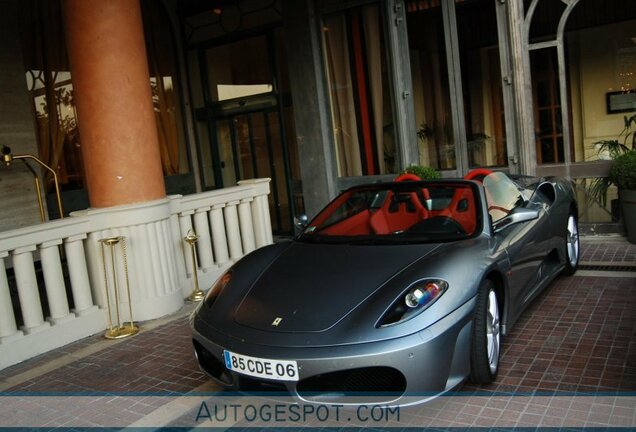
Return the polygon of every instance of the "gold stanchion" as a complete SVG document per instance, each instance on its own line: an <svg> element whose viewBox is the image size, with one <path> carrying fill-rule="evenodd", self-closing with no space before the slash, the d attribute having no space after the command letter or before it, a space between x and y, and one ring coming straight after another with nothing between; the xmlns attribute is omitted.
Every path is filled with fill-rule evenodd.
<svg viewBox="0 0 636 432"><path fill-rule="evenodd" d="M13 155L10 148L5 145L2 149L2 157L4 164L8 167L10 167L14 160L21 160L34 177L41 220L43 223L45 220L44 207L41 194L41 189L39 177L35 170L25 161L29 159L34 161L50 172L53 177L59 214L62 220L64 217L64 213L62 205L60 189L57 175L54 169L53 169L38 158L36 156L28 154L20 155Z"/></svg>
<svg viewBox="0 0 636 432"><path fill-rule="evenodd" d="M187 236L183 239L190 245L191 249L193 267L192 271L193 273L194 287L192 292L188 298L189 301L194 302L198 302L203 300L206 294L199 288L197 268L198 268L197 264L196 255L195 244L197 241L199 236L195 234L192 230L189 230Z"/></svg>
<svg viewBox="0 0 636 432"><path fill-rule="evenodd" d="M134 335L138 333L140 328L134 324L127 263L127 257L125 237L120 236L110 238L100 239L101 251L104 273L104 282L108 312L108 321L109 327L104 336L108 339L119 339ZM122 253L127 296L129 308L129 323L121 323L119 304L120 295L118 284L117 269L115 265L115 246L120 243ZM105 246L109 247L112 270L112 275L114 299L114 308L111 309L111 305L107 272L106 259L106 255L104 251ZM116 326L113 325L112 309L114 309Z"/></svg>

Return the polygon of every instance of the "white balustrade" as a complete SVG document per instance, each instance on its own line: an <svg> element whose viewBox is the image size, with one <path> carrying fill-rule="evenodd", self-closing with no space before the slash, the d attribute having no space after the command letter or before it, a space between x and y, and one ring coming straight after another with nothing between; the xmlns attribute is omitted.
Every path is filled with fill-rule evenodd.
<svg viewBox="0 0 636 432"><path fill-rule="evenodd" d="M56 240L44 243L40 247L40 255L50 313L50 321L56 324L73 317L70 314L65 284L60 257L58 246L62 244L62 240Z"/></svg>
<svg viewBox="0 0 636 432"><path fill-rule="evenodd" d="M29 246L14 250L13 255L13 263L19 298L24 326L24 332L27 334L42 330L49 325L44 320L38 288L32 252L36 250L36 246Z"/></svg>
<svg viewBox="0 0 636 432"><path fill-rule="evenodd" d="M4 253L0 255L0 341L5 340L15 335L19 334L15 321L15 316L13 310L8 281L6 276L6 272L4 260L9 254Z"/></svg>
<svg viewBox="0 0 636 432"><path fill-rule="evenodd" d="M214 254L216 258L216 262L218 265L222 265L229 261L229 256L227 240L223 215L223 209L226 204L214 205L210 212L210 223L212 231Z"/></svg>
<svg viewBox="0 0 636 432"><path fill-rule="evenodd" d="M237 209L238 201L233 201L228 203L224 209L224 216L226 227L230 257L234 262L243 256L241 241L241 235L239 225Z"/></svg>
<svg viewBox="0 0 636 432"><path fill-rule="evenodd" d="M131 298L136 319L154 319L177 310L192 287L192 263L190 250L183 239L191 229L199 236L197 247L201 288L207 289L228 265L257 248L272 243L271 224L268 207L269 179L240 181L238 186L186 196L175 196L149 203L104 209L92 209L76 212L70 218L0 233L0 369L51 349L107 329L104 272L99 239L120 235L126 237L130 276ZM12 265L22 319L21 327L17 322L6 269ZM44 285L39 287L34 260L40 260ZM41 290L45 290L49 313L44 317ZM67 288L72 292L73 307L71 311ZM68 281L64 277L64 264L68 270Z"/></svg>
<svg viewBox="0 0 636 432"><path fill-rule="evenodd" d="M248 180L239 181L239 186L252 186L259 189L254 195L252 205L253 226L256 246L258 248L272 243L273 239L268 199L269 191L269 179L252 179Z"/></svg>
<svg viewBox="0 0 636 432"><path fill-rule="evenodd" d="M195 210L194 219L194 226L196 234L198 235L197 246L199 265L202 269L211 269L214 265L214 260L212 246L212 241L208 224L207 212L211 209L208 207Z"/></svg>
<svg viewBox="0 0 636 432"><path fill-rule="evenodd" d="M243 251L245 255L255 250L255 240L254 233L251 210L251 203L254 198L247 198L242 200L241 200L238 206L239 221Z"/></svg>
<svg viewBox="0 0 636 432"><path fill-rule="evenodd" d="M81 316L96 309L93 303L91 295L90 284L85 254L83 244L83 240L87 238L86 234L82 234L65 239L65 250L67 258L68 268L71 287L74 303L74 315Z"/></svg>

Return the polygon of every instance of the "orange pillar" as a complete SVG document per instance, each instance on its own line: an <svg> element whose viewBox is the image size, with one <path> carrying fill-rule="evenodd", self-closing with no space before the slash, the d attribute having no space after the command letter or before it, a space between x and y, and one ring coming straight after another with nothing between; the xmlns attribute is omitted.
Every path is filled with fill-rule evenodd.
<svg viewBox="0 0 636 432"><path fill-rule="evenodd" d="M139 0L64 0L64 10L67 44L70 60L86 178L91 207L107 207L165 198L165 191L150 84L141 13Z"/></svg>

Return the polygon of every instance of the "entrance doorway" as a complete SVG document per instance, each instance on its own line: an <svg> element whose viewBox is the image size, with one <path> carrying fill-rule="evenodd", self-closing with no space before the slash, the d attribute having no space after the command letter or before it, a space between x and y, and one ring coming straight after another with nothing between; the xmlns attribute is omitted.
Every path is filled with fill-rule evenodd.
<svg viewBox="0 0 636 432"><path fill-rule="evenodd" d="M292 217L293 205L290 201L288 192L284 145L281 135L281 122L278 109L276 107L211 118L210 123L214 132L211 144L218 153L214 164L217 175L217 183L222 187L236 185L239 180L245 179L271 177L270 212L274 231L278 233L288 233L291 228L289 221Z"/></svg>
<svg viewBox="0 0 636 432"><path fill-rule="evenodd" d="M195 109L199 135L201 179L204 189L216 189L236 185L239 180L254 178L271 178L271 192L269 198L272 227L275 234L288 234L292 232L292 220L294 215L304 211L303 206L295 141L293 131L293 116L289 94L284 50L279 28L258 35L217 43L211 42L197 49L198 69L204 106Z"/></svg>

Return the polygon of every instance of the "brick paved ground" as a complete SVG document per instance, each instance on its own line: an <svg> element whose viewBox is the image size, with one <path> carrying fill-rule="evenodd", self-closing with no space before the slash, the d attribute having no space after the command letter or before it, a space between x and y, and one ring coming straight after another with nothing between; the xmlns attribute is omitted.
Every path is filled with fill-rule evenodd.
<svg viewBox="0 0 636 432"><path fill-rule="evenodd" d="M621 237L605 237L594 237L584 240L581 244L581 262L596 262L611 263L619 265L626 264L636 266L636 245L628 243Z"/></svg>
<svg viewBox="0 0 636 432"><path fill-rule="evenodd" d="M636 392L636 277L611 277L611 272L599 276L577 276L558 279L536 299L515 326L504 345L499 376L494 384L487 386L464 385L459 391L480 393L554 391L577 392ZM72 423L73 419L84 418L88 425L111 425L112 419L118 419L118 425L132 424L170 404L171 398L137 398L132 402L121 396L122 392L150 392L154 394L188 393L210 383L199 370L193 355L186 313L180 317L155 328L147 329L133 338L112 343L97 336L83 340L15 366L0 371L0 390L11 392L116 392L120 394L102 402L89 421L85 409L73 411L70 406L47 412L53 425L62 418ZM508 417L516 415L516 425L533 425L539 419L560 423L558 417L547 419L545 411L538 413L508 401L493 398L489 406L475 405L467 401L457 406L440 406L444 401L410 412L412 423L424 426L423 412L430 418L444 419L459 425L485 425L502 424ZM583 241L582 260L634 264L635 246L614 240L607 242ZM622 419L626 426L636 426L636 419L633 408L621 406L621 400L606 405L610 417ZM573 405L571 400L563 412L581 416ZM0 406L0 426L11 420L11 414L5 414L4 420ZM26 377L11 385L6 385L21 376Z"/></svg>

